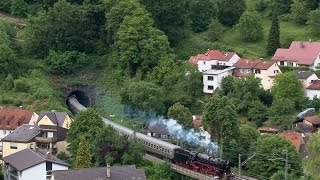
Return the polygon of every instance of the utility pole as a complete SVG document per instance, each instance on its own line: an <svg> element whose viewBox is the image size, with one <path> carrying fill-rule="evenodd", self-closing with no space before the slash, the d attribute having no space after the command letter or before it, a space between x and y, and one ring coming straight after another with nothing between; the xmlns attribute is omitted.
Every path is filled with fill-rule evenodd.
<svg viewBox="0 0 320 180"><path fill-rule="evenodd" d="M288 152L289 151L285 150L286 154L285 163L285 180L287 180L288 172Z"/></svg>
<svg viewBox="0 0 320 180"><path fill-rule="evenodd" d="M241 178L241 154L239 154L238 159L238 166L239 170L238 168L239 172L238 173Z"/></svg>

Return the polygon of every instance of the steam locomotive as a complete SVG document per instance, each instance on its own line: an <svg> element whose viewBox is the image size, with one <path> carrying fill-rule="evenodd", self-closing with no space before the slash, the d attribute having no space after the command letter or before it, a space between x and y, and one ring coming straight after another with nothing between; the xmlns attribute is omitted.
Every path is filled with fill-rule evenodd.
<svg viewBox="0 0 320 180"><path fill-rule="evenodd" d="M168 160L177 165L199 172L203 174L211 175L215 177L231 179L233 176L230 169L232 165L227 161L222 159L209 156L205 154L194 151L189 151L184 149L179 146L148 136L144 134L137 132L113 122L107 119L102 117L102 120L108 125L114 128L119 134L124 135L135 138L146 147L146 149L149 153L154 154ZM69 107L73 112L77 113L81 111L87 109L74 97L70 97L67 101Z"/></svg>

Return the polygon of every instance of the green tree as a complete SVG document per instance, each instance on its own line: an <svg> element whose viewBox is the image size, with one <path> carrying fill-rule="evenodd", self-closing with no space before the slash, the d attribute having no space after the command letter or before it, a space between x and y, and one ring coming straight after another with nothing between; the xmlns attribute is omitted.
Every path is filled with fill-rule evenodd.
<svg viewBox="0 0 320 180"><path fill-rule="evenodd" d="M291 6L291 16L294 22L301 25L305 24L308 19L309 18L305 15L308 13L308 8L307 10L305 1L301 0L294 0L294 2Z"/></svg>
<svg viewBox="0 0 320 180"><path fill-rule="evenodd" d="M91 160L91 156L89 150L89 144L85 138L86 137L81 136L80 138L75 161L75 168L87 168L92 167Z"/></svg>
<svg viewBox="0 0 320 180"><path fill-rule="evenodd" d="M175 43L182 39L186 36L185 30L188 29L189 23L190 25L189 19L191 0L181 0L177 1L165 0L158 1L160 0L140 0L140 1L152 15L158 28L163 31L164 31L166 35L167 35L170 42L174 44Z"/></svg>
<svg viewBox="0 0 320 180"><path fill-rule="evenodd" d="M214 18L214 20L213 18L208 26L208 30L206 32L207 39L210 41L216 41L220 39L221 39L222 36L225 29L223 25L217 20L219 19Z"/></svg>
<svg viewBox="0 0 320 180"><path fill-rule="evenodd" d="M27 13L28 4L23 0L12 0L11 5L11 14L15 16L24 17L25 17L28 12Z"/></svg>
<svg viewBox="0 0 320 180"><path fill-rule="evenodd" d="M73 121L67 134L67 142L70 143L68 147L71 154L76 155L77 153L80 137L83 136L89 141L87 142L92 142L96 139L96 135L102 130L105 125L102 120L102 119L98 113L93 109L89 108L88 110L82 111L78 114L77 115L74 121ZM90 144L89 147L90 152L92 152L93 146L93 144Z"/></svg>
<svg viewBox="0 0 320 180"><path fill-rule="evenodd" d="M293 118L291 117L295 109L294 108L294 103L292 100L285 98L279 97L281 98L276 98L273 103L268 112L268 118L274 122L284 125L289 125L284 123L285 120L290 120Z"/></svg>
<svg viewBox="0 0 320 180"><path fill-rule="evenodd" d="M5 76L9 73L11 73L15 72L16 56L14 51L6 44L1 44L0 42L0 65L1 71L0 75Z"/></svg>
<svg viewBox="0 0 320 180"><path fill-rule="evenodd" d="M320 8L319 8L315 10L310 12L309 14L309 18L307 22L308 26L308 27L310 31L313 35L320 35L319 26L320 28Z"/></svg>
<svg viewBox="0 0 320 180"><path fill-rule="evenodd" d="M246 8L245 1L243 0L237 0L239 1L231 0L217 0L218 10L218 18L220 22L226 26L231 27L236 24L237 24L239 19Z"/></svg>
<svg viewBox="0 0 320 180"><path fill-rule="evenodd" d="M293 1L294 0L271 0L271 2L269 2L270 6L271 15L281 15L287 13L291 12L290 11L291 5Z"/></svg>
<svg viewBox="0 0 320 180"><path fill-rule="evenodd" d="M85 65L87 60L85 54L74 51L66 51L62 53L58 53L54 51L50 51L48 56L46 60L49 70L52 74L69 74L73 72L74 72L74 70L78 69L84 66Z"/></svg>
<svg viewBox="0 0 320 180"><path fill-rule="evenodd" d="M95 164L99 166L104 166L109 163L110 164L114 164L119 163L121 162L121 158L125 150L126 146L126 141L123 137L119 136L117 132L110 126L107 126L102 129L98 134L96 134L95 138L93 141L93 147L91 150L91 154L94 154ZM141 156L139 157L133 157L136 158L141 158Z"/></svg>
<svg viewBox="0 0 320 180"><path fill-rule="evenodd" d="M239 148L239 154L242 154L241 158L244 160L246 160L249 156L248 152L254 147L253 146L256 142L260 136L260 135L256 129L256 128L253 127L248 125L241 125L239 129L239 141L238 139L239 144L238 144L237 148Z"/></svg>
<svg viewBox="0 0 320 180"><path fill-rule="evenodd" d="M214 0L194 0L191 6L190 14L191 22L192 20L191 24L192 30L195 32L202 32L208 29L209 24L211 19L213 19L216 15L217 9L216 4Z"/></svg>
<svg viewBox="0 0 320 180"><path fill-rule="evenodd" d="M167 117L168 115L168 118L171 118L176 120L185 127L192 127L192 115L189 109L178 102L174 104L168 109Z"/></svg>
<svg viewBox="0 0 320 180"><path fill-rule="evenodd" d="M272 19L272 23L270 28L268 40L267 47L267 52L269 55L273 55L280 46L280 32L279 21L277 16L273 16Z"/></svg>
<svg viewBox="0 0 320 180"><path fill-rule="evenodd" d="M255 7L256 11L260 12L264 12L267 8L268 6L268 2L267 4L266 0L258 0L255 5Z"/></svg>
<svg viewBox="0 0 320 180"><path fill-rule="evenodd" d="M222 148L220 149L223 153L223 147L227 148L233 145L234 141L238 139L239 133L239 128L237 119L237 115L235 111L235 106L231 103L229 99L225 96L221 97L215 95L210 98L208 102L205 106L203 113L203 121L206 127L210 128L211 132L211 136L212 135L214 140L219 143Z"/></svg>
<svg viewBox="0 0 320 180"><path fill-rule="evenodd" d="M262 17L261 19L260 14L255 11L245 11L241 16L237 25L238 29L239 27L240 34L241 36L240 37L243 41L247 41L250 42L259 40L263 38Z"/></svg>
<svg viewBox="0 0 320 180"><path fill-rule="evenodd" d="M121 163L125 165L128 164L134 164L138 166L143 164L143 156L144 156L146 152L143 145L140 143L134 140L130 140L132 141L129 141L129 144L126 151L122 157L121 159L122 161Z"/></svg>
<svg viewBox="0 0 320 180"><path fill-rule="evenodd" d="M153 20L146 11L141 9L137 9L132 16L126 16L123 21L117 33L118 38L116 42L117 47L119 51L120 61L118 62L119 66L127 70L129 73L134 75L138 69L144 74L154 68L168 54L169 50L169 43L165 34L161 31L153 27Z"/></svg>
<svg viewBox="0 0 320 180"><path fill-rule="evenodd" d="M235 93L236 89L235 85L235 81L238 80L233 76L226 76L228 77L224 77L222 80L221 84L221 88L223 95L229 95L233 93Z"/></svg>
<svg viewBox="0 0 320 180"><path fill-rule="evenodd" d="M123 103L131 106L134 108L145 111L147 113L151 112L155 112L159 114L163 114L165 110L164 101L163 91L162 88L154 84L149 82L140 81L138 82L133 82L129 84L128 85L123 91L121 97L122 95L122 101Z"/></svg>
<svg viewBox="0 0 320 180"><path fill-rule="evenodd" d="M1 89L8 91L12 90L14 86L14 79L12 75L12 74L9 73L3 82L1 86Z"/></svg>
<svg viewBox="0 0 320 180"><path fill-rule="evenodd" d="M250 160L247 164L247 168L249 168L251 173L258 174L270 178L271 176L279 171L284 171L285 164L286 150L288 155L288 173L295 173L298 177L302 175L303 170L302 169L302 161L300 156L293 145L287 140L279 136L275 135L269 136L264 136L258 139L256 143L253 146L252 153L256 153L255 157Z"/></svg>
<svg viewBox="0 0 320 180"><path fill-rule="evenodd" d="M10 13L11 5L11 0L1 0L0 3L0 10L5 12Z"/></svg>
<svg viewBox="0 0 320 180"><path fill-rule="evenodd" d="M260 127L262 124L267 118L267 107L259 101L253 101L250 105L250 107L247 114L249 120L254 121L257 127Z"/></svg>
<svg viewBox="0 0 320 180"><path fill-rule="evenodd" d="M319 6L320 1L318 0L305 0L306 4L306 7L310 10L314 10L318 8Z"/></svg>
<svg viewBox="0 0 320 180"><path fill-rule="evenodd" d="M168 163L156 163L149 166L148 165L145 169L146 175L148 179L153 180L167 180L172 179L174 178L173 173L170 168L170 164Z"/></svg>
<svg viewBox="0 0 320 180"><path fill-rule="evenodd" d="M303 102L305 98L304 97L303 87L300 81L295 74L291 72L286 72L288 73L281 74L276 77L274 81L274 84L271 90L272 93L275 99L282 98L286 98L290 100L295 103L295 107L297 108L304 107Z"/></svg>
<svg viewBox="0 0 320 180"><path fill-rule="evenodd" d="M307 175L309 175L315 179L319 179L320 177L319 171L320 159L319 155L320 141L320 134L316 134L315 132L310 138L307 145L308 154L308 158L306 160L305 168Z"/></svg>
<svg viewBox="0 0 320 180"><path fill-rule="evenodd" d="M270 178L270 180L281 180L285 179L285 174L284 170L281 170L273 174ZM291 179L289 180L293 179L291 180L299 179L299 177L295 175L295 173L291 174L289 174L287 175L287 179Z"/></svg>

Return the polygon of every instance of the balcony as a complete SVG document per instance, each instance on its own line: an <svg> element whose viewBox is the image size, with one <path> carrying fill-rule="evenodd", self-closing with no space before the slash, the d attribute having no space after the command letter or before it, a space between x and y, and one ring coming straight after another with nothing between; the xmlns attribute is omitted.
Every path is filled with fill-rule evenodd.
<svg viewBox="0 0 320 180"><path fill-rule="evenodd" d="M57 141L57 138L55 137L35 137L35 141L39 143L53 143Z"/></svg>

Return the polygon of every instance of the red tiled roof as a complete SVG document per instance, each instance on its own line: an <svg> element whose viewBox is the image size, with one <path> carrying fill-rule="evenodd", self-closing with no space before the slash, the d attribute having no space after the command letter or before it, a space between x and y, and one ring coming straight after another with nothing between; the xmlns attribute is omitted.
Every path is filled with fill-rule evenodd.
<svg viewBox="0 0 320 180"><path fill-rule="evenodd" d="M233 76L238 77L247 77L251 75L250 73L234 72L233 71Z"/></svg>
<svg viewBox="0 0 320 180"><path fill-rule="evenodd" d="M252 69L260 62L257 60L251 60L245 59L241 59L237 61L233 66L234 67L241 69Z"/></svg>
<svg viewBox="0 0 320 180"><path fill-rule="evenodd" d="M320 42L307 42L293 41L290 46L289 49L286 49L278 48L272 59L272 60L281 61L293 61L298 63L296 64L308 65L312 65L317 58L320 52Z"/></svg>
<svg viewBox="0 0 320 180"><path fill-rule="evenodd" d="M316 116L308 116L304 118L304 120L309 122L313 124L314 125L319 125L320 123L320 117Z"/></svg>
<svg viewBox="0 0 320 180"><path fill-rule="evenodd" d="M4 108L0 108L0 129L7 130L14 130L18 127L24 124L29 124L30 120L31 120L33 112L31 111L19 109Z"/></svg>
<svg viewBox="0 0 320 180"><path fill-rule="evenodd" d="M276 64L276 61L259 61L259 63L253 68L256 69L265 70L269 69L272 65Z"/></svg>
<svg viewBox="0 0 320 180"><path fill-rule="evenodd" d="M305 88L307 89L316 90L320 90L320 80L314 80L312 84Z"/></svg>
<svg viewBox="0 0 320 180"><path fill-rule="evenodd" d="M208 50L206 54L199 54L195 56L191 56L189 59L189 63L193 64L197 64L199 60L209 61L210 60L227 61L228 61L232 58L235 53L233 52L223 52L219 50Z"/></svg>
<svg viewBox="0 0 320 180"><path fill-rule="evenodd" d="M284 132L283 132L279 134L282 137L288 140L295 146L297 151L301 150L300 149L300 146L305 143L302 137L302 133L297 132L289 130Z"/></svg>

